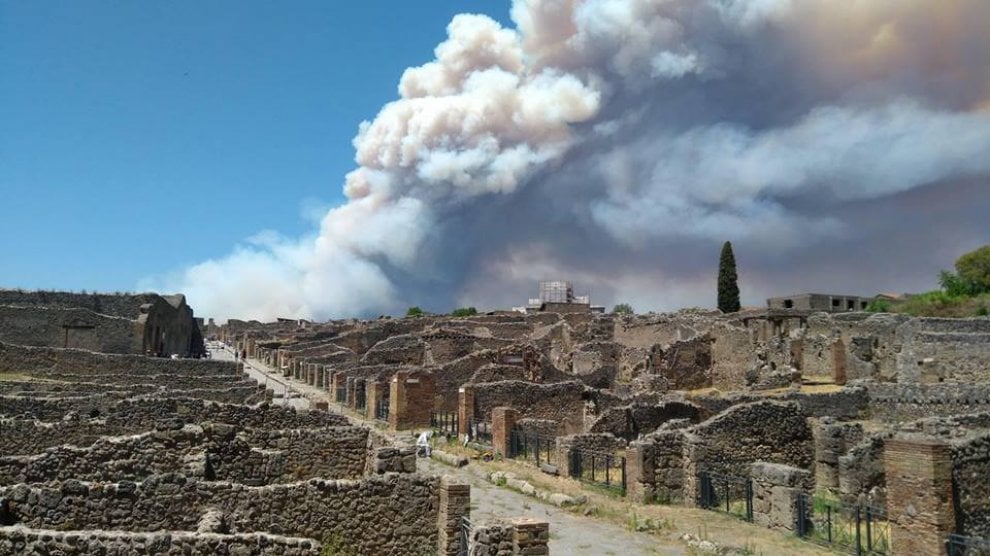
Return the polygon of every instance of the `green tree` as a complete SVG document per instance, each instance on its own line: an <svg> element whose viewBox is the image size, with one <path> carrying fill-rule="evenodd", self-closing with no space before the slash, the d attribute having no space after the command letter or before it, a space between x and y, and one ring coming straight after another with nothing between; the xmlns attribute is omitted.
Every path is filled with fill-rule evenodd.
<svg viewBox="0 0 990 556"><path fill-rule="evenodd" d="M461 317L472 316L477 314L476 308L472 306L473 307L464 307L455 309L451 314L452 316L457 317Z"/></svg>
<svg viewBox="0 0 990 556"><path fill-rule="evenodd" d="M736 263L732 249L731 242L726 241L721 250L719 266L717 289L717 295L718 309L725 313L730 313L740 311L740 298L737 277Z"/></svg>
<svg viewBox="0 0 990 556"><path fill-rule="evenodd" d="M970 290L969 294L973 295L985 292L990 292L990 245L986 245L962 255L955 261L955 267L959 278Z"/></svg>
<svg viewBox="0 0 990 556"><path fill-rule="evenodd" d="M406 315L408 317L415 317L424 315L424 311L418 306L414 306L408 308Z"/></svg>
<svg viewBox="0 0 990 556"><path fill-rule="evenodd" d="M615 305L612 312L613 314L622 315L631 315L635 313L631 305L626 303L620 303Z"/></svg>

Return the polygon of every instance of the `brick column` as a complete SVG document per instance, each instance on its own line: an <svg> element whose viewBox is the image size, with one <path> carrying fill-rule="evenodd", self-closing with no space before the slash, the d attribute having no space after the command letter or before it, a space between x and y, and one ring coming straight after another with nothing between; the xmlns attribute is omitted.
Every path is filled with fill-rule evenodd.
<svg viewBox="0 0 990 556"><path fill-rule="evenodd" d="M511 435L514 428L519 417L519 412L510 407L497 407L492 410L492 428L493 448L496 454L500 454L505 457L511 456Z"/></svg>
<svg viewBox="0 0 990 556"><path fill-rule="evenodd" d="M462 437L470 432L470 421L474 415L474 389L472 385L467 384L460 387L458 391L458 435Z"/></svg>
<svg viewBox="0 0 990 556"><path fill-rule="evenodd" d="M393 376L390 386L390 407L389 422L392 430L402 430L430 426L430 419L433 407L435 392L435 383L432 373L422 372L399 371Z"/></svg>
<svg viewBox="0 0 990 556"><path fill-rule="evenodd" d="M886 441L884 458L887 489L887 510L891 531L891 546L893 554L946 554L945 537L955 530L954 501L952 487L951 447L934 439L900 437Z"/></svg>
<svg viewBox="0 0 990 556"><path fill-rule="evenodd" d="M377 418L376 413L378 402L385 397L385 388L389 385L379 382L369 382L366 386L366 417L373 419Z"/></svg>
<svg viewBox="0 0 990 556"><path fill-rule="evenodd" d="M548 556L549 526L548 522L526 517L520 517L507 520L513 527L512 541L513 545L513 554L540 556Z"/></svg>
<svg viewBox="0 0 990 556"><path fill-rule="evenodd" d="M466 546L462 553L460 543L461 538L460 531L463 518L470 518L470 484L456 484L449 476L444 476L441 480L439 491L438 527L439 539L438 554L445 556L455 556L468 553Z"/></svg>

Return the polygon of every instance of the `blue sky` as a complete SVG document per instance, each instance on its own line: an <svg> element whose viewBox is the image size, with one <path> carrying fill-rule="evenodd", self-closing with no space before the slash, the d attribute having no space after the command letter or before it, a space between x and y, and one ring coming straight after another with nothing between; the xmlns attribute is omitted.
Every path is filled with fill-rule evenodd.
<svg viewBox="0 0 990 556"><path fill-rule="evenodd" d="M0 287L106 290L131 290L146 276L159 274L229 252L234 244L267 228L295 237L314 227L302 214L342 202L343 175L355 167L351 142L361 121L372 119L384 103L394 99L402 70L429 61L453 14L466 11L482 12L507 23L509 2L401 2L380 0L359 2L300 1L291 3L214 1L124 2L0 2L0 200L0 249L4 254Z"/></svg>

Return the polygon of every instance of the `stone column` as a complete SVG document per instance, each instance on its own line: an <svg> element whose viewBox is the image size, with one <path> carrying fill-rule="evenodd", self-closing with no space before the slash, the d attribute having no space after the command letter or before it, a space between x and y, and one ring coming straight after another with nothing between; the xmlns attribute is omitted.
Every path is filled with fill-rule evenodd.
<svg viewBox="0 0 990 556"><path fill-rule="evenodd" d="M467 546L461 551L461 528L463 519L470 517L470 484L458 484L448 476L444 476L441 480L439 492L438 524L439 540L438 554L445 556L456 556L463 553L467 553Z"/></svg>
<svg viewBox="0 0 990 556"><path fill-rule="evenodd" d="M893 554L946 554L945 537L955 530L954 500L952 486L952 466L950 446L934 439L908 436L902 436L886 441L884 457L887 489L887 510L891 531L891 546Z"/></svg>
<svg viewBox="0 0 990 556"><path fill-rule="evenodd" d="M467 384L460 387L458 391L458 435L462 437L470 432L470 421L474 415L474 389L472 385Z"/></svg>
<svg viewBox="0 0 990 556"><path fill-rule="evenodd" d="M492 409L492 434L493 448L496 454L500 454L505 457L510 457L511 453L511 435L514 428L519 417L519 412L510 407L497 407Z"/></svg>
<svg viewBox="0 0 990 556"><path fill-rule="evenodd" d="M801 502L799 494L810 492L813 485L811 473L805 470L784 465L757 461L751 465L751 471L753 494L753 522L772 529L793 533L797 527L798 507Z"/></svg>
<svg viewBox="0 0 990 556"><path fill-rule="evenodd" d="M656 497L655 483L656 479L654 451L650 442L631 442L628 446L626 452L626 467L627 499L639 503L648 503L653 501Z"/></svg>
<svg viewBox="0 0 990 556"><path fill-rule="evenodd" d="M549 522L527 517L520 517L507 520L513 527L513 554L540 556L549 556L548 546L549 538Z"/></svg>

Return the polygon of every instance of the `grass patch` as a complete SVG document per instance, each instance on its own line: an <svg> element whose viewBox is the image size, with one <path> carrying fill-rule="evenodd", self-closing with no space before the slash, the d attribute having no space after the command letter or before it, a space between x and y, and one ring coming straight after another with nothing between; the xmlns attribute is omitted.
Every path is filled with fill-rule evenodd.
<svg viewBox="0 0 990 556"><path fill-rule="evenodd" d="M874 307L875 310L885 310L886 312L906 314L914 316L959 318L981 316L987 316L990 312L990 293L985 293L973 296L964 296L952 295L942 290L935 290L916 295L902 301L893 301L887 302L881 307Z"/></svg>

